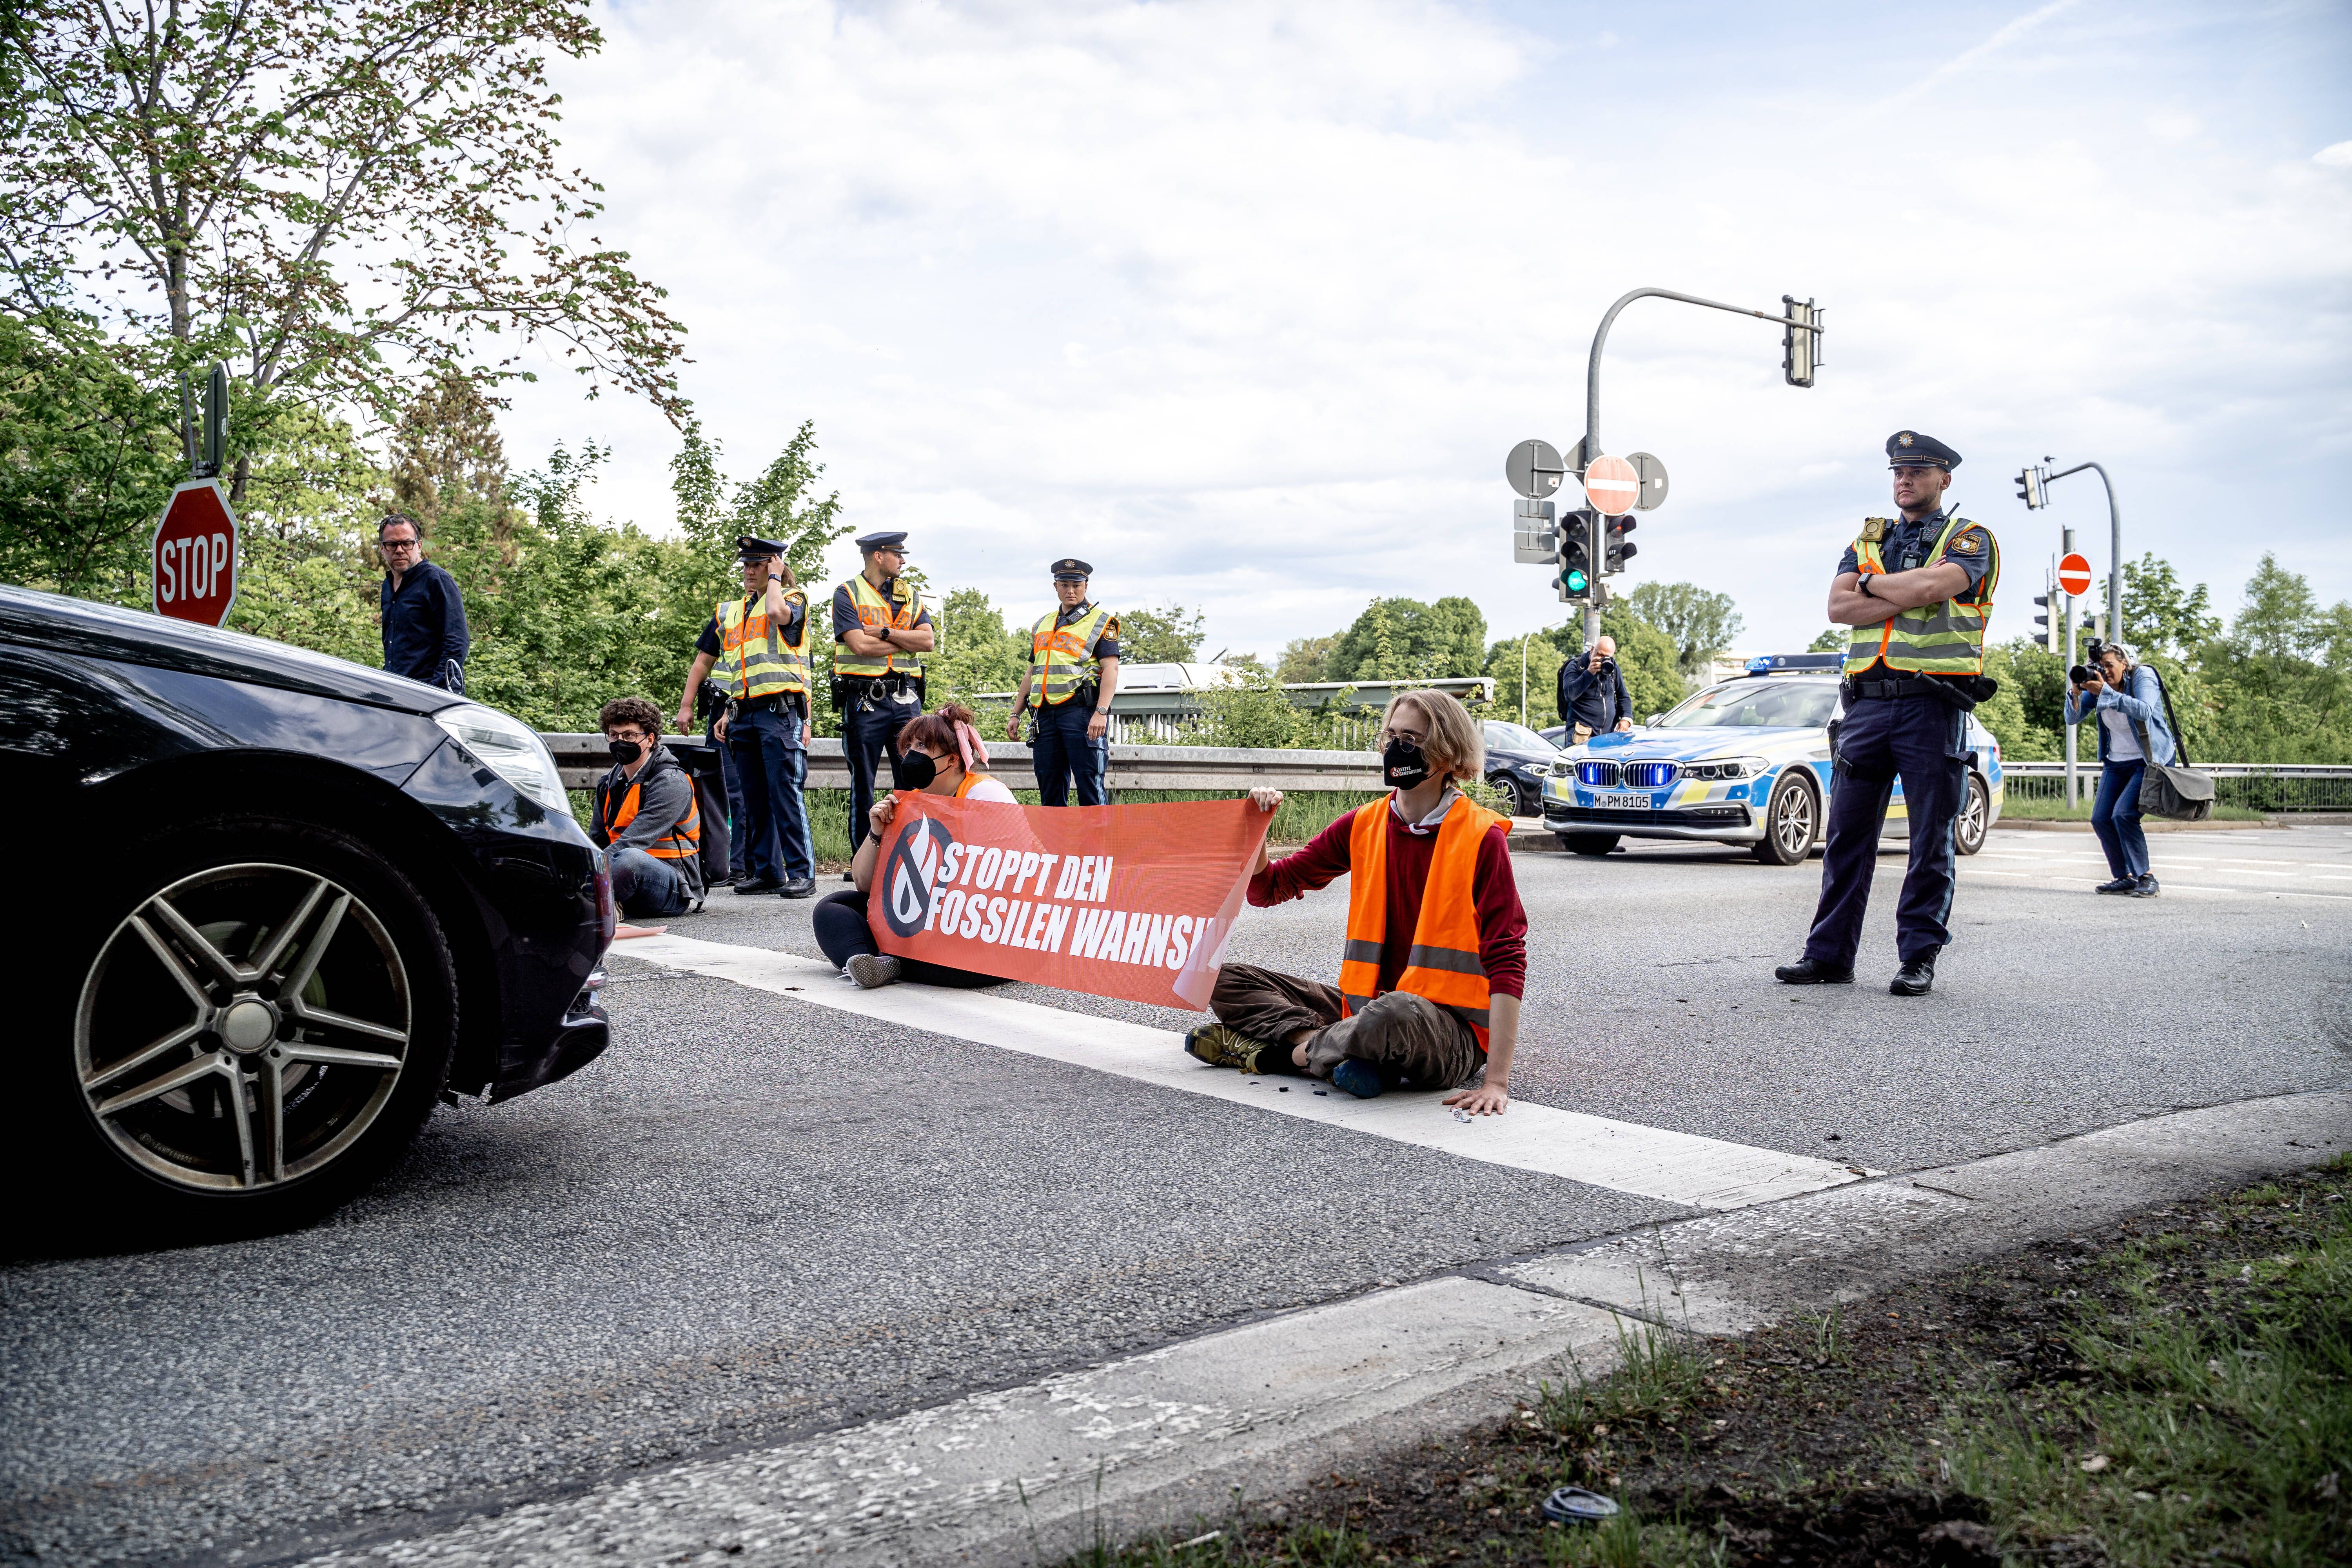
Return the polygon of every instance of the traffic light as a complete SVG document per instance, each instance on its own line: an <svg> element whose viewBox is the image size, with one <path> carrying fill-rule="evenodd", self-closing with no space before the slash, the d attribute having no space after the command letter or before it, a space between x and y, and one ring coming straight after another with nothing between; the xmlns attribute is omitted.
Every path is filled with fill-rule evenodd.
<svg viewBox="0 0 2352 1568"><path fill-rule="evenodd" d="M2039 466L2029 466L2017 476L2018 496L2030 510L2037 510L2048 505L2046 490L2047 471Z"/></svg>
<svg viewBox="0 0 2352 1568"><path fill-rule="evenodd" d="M2043 612L2034 616L2034 624L2037 628L2037 639L2047 648L2054 648L2054 635L2052 629L2051 618L2052 615L2051 608L2053 595L2034 595L2033 604Z"/></svg>
<svg viewBox="0 0 2352 1568"><path fill-rule="evenodd" d="M1822 312L1811 299L1800 303L1792 296L1783 295L1787 323L1784 327L1784 376L1789 385L1810 388L1814 383L1814 373L1820 362L1819 333Z"/></svg>
<svg viewBox="0 0 2352 1568"><path fill-rule="evenodd" d="M1636 527L1635 520L1630 515L1607 520L1605 527L1602 570L1605 574L1618 574L1624 570L1627 558L1638 553L1638 546L1625 537Z"/></svg>
<svg viewBox="0 0 2352 1568"><path fill-rule="evenodd" d="M1586 510L1570 512L1560 520L1559 558L1560 569L1556 580L1559 599L1565 603L1590 599L1593 589L1593 540L1598 514Z"/></svg>

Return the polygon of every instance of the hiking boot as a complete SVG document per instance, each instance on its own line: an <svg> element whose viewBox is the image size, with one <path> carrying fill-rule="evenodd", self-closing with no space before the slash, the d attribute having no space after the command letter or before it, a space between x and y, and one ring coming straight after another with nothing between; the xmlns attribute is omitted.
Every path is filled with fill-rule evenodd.
<svg viewBox="0 0 2352 1568"><path fill-rule="evenodd" d="M852 978L863 988L873 989L898 983L901 977L901 962L896 955L876 954L854 954L845 966Z"/></svg>
<svg viewBox="0 0 2352 1568"><path fill-rule="evenodd" d="M2136 892L2138 885L2138 879L2130 875L2123 875L2095 888L2096 894L2126 895Z"/></svg>
<svg viewBox="0 0 2352 1568"><path fill-rule="evenodd" d="M1276 1046L1242 1035L1221 1023L1196 1027L1185 1036L1186 1052L1212 1067L1232 1067L1251 1074L1259 1073L1258 1057L1261 1052L1280 1048Z"/></svg>
<svg viewBox="0 0 2352 1568"><path fill-rule="evenodd" d="M1343 1058L1333 1069L1331 1080L1334 1085L1358 1099L1370 1099L1381 1095L1384 1089L1378 1069L1370 1064L1355 1058Z"/></svg>
<svg viewBox="0 0 2352 1568"><path fill-rule="evenodd" d="M1851 965L1840 967L1804 956L1795 963L1777 967L1774 973L1777 982L1792 984L1851 984L1853 977Z"/></svg>
<svg viewBox="0 0 2352 1568"><path fill-rule="evenodd" d="M2160 883L2150 874L2142 874L2136 880L2130 891L2133 897L2157 897L2160 890Z"/></svg>

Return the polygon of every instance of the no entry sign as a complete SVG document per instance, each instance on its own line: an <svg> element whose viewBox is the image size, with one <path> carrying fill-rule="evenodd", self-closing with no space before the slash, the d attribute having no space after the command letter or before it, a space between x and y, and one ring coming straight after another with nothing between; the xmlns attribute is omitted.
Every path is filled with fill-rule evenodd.
<svg viewBox="0 0 2352 1568"><path fill-rule="evenodd" d="M2061 559L2057 572L2060 587L2069 595L2084 595L2089 591L2093 581L2091 567L2085 556L2078 552L2069 552Z"/></svg>
<svg viewBox="0 0 2352 1568"><path fill-rule="evenodd" d="M1633 465L1625 458L1603 455L1591 459L1582 477L1583 487L1593 508L1607 516L1621 516L1633 510L1642 494L1641 478Z"/></svg>
<svg viewBox="0 0 2352 1568"><path fill-rule="evenodd" d="M152 546L153 607L159 615L219 626L235 603L238 552L236 521L217 479L205 479L184 482L176 489L159 522Z"/></svg>

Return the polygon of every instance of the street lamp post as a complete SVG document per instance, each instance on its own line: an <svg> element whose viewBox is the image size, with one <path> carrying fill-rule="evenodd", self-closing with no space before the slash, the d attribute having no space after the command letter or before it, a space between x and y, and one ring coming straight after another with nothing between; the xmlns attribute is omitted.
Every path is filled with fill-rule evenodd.
<svg viewBox="0 0 2352 1568"><path fill-rule="evenodd" d="M2105 485L2109 506L2111 529L2110 568L2108 582L2106 635L2109 640L2119 640L2123 636L2122 599L2122 577L2123 548L2119 510L2112 479L2102 465L2094 461L2082 463L2064 470L2048 475L2044 484L2085 470L2096 471Z"/></svg>

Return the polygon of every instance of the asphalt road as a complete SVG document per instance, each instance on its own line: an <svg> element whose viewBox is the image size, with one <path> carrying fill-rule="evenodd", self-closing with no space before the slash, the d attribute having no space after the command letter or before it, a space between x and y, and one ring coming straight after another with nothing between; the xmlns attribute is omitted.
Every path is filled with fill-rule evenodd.
<svg viewBox="0 0 2352 1568"><path fill-rule="evenodd" d="M616 1047L578 1078L505 1106L436 1112L415 1154L374 1192L310 1232L176 1253L15 1261L0 1272L0 1552L10 1561L269 1561L697 1455L782 1441L1470 1262L1572 1243L1688 1209L845 1014L629 959L625 942L612 962ZM1538 955L1516 1092L1539 1103L1726 1141L1899 1170L1975 1157L2176 1108L2352 1083L2352 827L2168 835L2154 840L2160 899L2094 898L2105 870L2087 835L2000 831L1963 868L1955 933L1930 998L1888 996L1897 856L1885 856L1859 984L1790 991L1769 976L1801 942L1819 875L1692 847L1642 845L1601 860L1534 852L1516 861ZM1232 956L1318 975L1332 970L1345 904L1337 889L1241 923ZM680 935L810 954L806 904L721 896ZM1186 1016L1012 985L1028 1000L1177 1027Z"/></svg>

